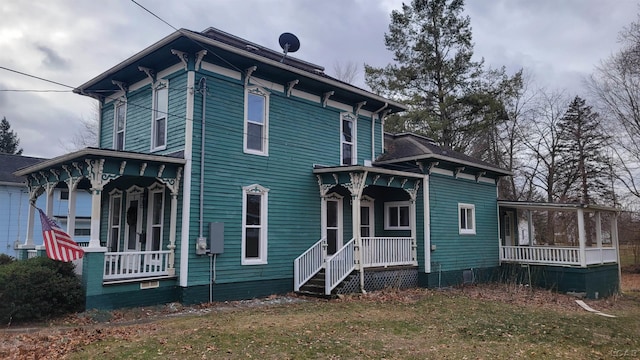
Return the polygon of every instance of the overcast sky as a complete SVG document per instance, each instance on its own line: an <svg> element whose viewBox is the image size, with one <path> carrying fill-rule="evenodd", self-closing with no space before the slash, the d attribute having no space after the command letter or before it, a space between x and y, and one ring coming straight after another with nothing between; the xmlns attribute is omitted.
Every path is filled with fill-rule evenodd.
<svg viewBox="0 0 640 360"><path fill-rule="evenodd" d="M571 96L583 94L582 79L590 74L595 66L618 49L617 34L623 27L636 20L639 5L633 0L467 0L466 13L470 16L477 59L484 57L486 64L493 67L507 66L509 73L524 68L533 75L537 85L554 89L565 89ZM0 66L76 87L175 31L129 0L90 1L82 0L1 0L0 5ZM241 0L196 0L168 1L136 0L175 27L199 31L211 26L273 49L279 49L278 36L283 32L293 32L301 40L301 48L294 56L325 67L327 73L333 74L335 62L354 62L361 65L357 85L364 86L362 63L384 67L393 57L384 45L383 36L387 30L391 11L400 8L402 0ZM25 156L54 157L66 152L64 145L80 130L82 118L88 119L95 116L95 100L68 92L17 92L5 90L69 90L62 87L0 69L0 118L6 117L19 136Z"/></svg>

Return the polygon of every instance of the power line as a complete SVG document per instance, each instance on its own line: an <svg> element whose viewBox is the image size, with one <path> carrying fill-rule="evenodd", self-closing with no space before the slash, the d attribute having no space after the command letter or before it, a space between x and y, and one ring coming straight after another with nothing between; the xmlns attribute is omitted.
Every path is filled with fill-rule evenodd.
<svg viewBox="0 0 640 360"><path fill-rule="evenodd" d="M37 79L43 81L55 84L61 86L69 88L74 89L75 87L58 82L33 75L29 74L19 71L1 66L0 65L0 69L2 69L19 74L25 76Z"/></svg>
<svg viewBox="0 0 640 360"><path fill-rule="evenodd" d="M148 9L134 0L131 0L132 2L156 18L172 28L177 31L179 31L178 29Z"/></svg>

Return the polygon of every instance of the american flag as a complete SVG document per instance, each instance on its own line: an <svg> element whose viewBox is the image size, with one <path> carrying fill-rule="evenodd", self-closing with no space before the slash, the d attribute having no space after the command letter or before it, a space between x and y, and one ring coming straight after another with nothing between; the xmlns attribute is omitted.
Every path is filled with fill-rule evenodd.
<svg viewBox="0 0 640 360"><path fill-rule="evenodd" d="M65 262L69 262L83 257L84 253L83 249L65 232L51 219L40 209L38 208L40 215L45 246L47 256L52 259Z"/></svg>

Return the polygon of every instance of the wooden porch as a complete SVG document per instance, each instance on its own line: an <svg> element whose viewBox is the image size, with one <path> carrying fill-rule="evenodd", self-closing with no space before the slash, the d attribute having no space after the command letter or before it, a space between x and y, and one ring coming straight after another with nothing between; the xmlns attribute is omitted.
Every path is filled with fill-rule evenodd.
<svg viewBox="0 0 640 360"><path fill-rule="evenodd" d="M294 261L294 291L300 292L302 287L323 271L321 278L323 289L317 292L322 295L329 296L336 287L355 271L359 270L361 283L363 287L365 269L370 268L401 266L417 266L417 246L414 237L362 237L358 246L356 239L352 239L332 255L327 254L327 239L323 238L317 242Z"/></svg>
<svg viewBox="0 0 640 360"><path fill-rule="evenodd" d="M590 248L566 247L544 246L504 246L500 245L500 261L510 263L533 264L564 266L579 266L583 267L591 265L614 263L618 262L617 248L608 247Z"/></svg>

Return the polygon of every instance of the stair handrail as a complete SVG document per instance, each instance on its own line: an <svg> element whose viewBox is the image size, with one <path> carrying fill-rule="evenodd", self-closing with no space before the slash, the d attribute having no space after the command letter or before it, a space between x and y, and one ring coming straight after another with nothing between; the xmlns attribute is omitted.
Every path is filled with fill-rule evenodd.
<svg viewBox="0 0 640 360"><path fill-rule="evenodd" d="M325 295L330 295L332 290L342 282L355 268L355 239L353 238L338 250L334 254L327 258L325 268Z"/></svg>
<svg viewBox="0 0 640 360"><path fill-rule="evenodd" d="M299 291L301 286L308 281L323 268L324 262L326 258L327 238L323 237L298 257L294 261L294 291Z"/></svg>

